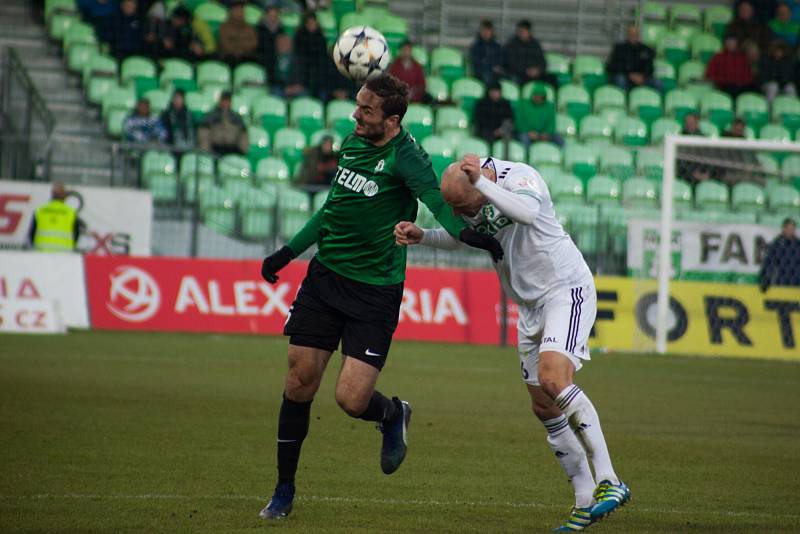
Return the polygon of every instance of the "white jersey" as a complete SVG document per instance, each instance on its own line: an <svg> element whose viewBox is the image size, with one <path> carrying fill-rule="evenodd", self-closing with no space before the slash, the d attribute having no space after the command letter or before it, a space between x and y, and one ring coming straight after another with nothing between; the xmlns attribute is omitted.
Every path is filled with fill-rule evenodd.
<svg viewBox="0 0 800 534"><path fill-rule="evenodd" d="M494 264L501 283L507 295L517 304L540 305L551 292L594 282L591 273L581 253L557 219L549 189L537 171L529 165L490 158L481 158L481 168L491 167L496 172L496 184L510 192L535 198L540 204L540 209L532 224L521 224L506 217L494 206L488 202L474 217L463 217L472 228L495 237L501 244L505 253L503 260Z"/></svg>

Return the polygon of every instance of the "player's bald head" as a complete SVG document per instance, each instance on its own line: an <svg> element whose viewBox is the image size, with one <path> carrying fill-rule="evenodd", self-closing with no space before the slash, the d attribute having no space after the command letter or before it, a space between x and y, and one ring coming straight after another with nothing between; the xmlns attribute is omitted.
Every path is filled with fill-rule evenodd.
<svg viewBox="0 0 800 534"><path fill-rule="evenodd" d="M444 201L453 208L453 212L458 215L463 214L472 216L478 211L485 201L483 195L471 184L467 175L460 167L461 162L454 162L447 167L443 174L440 187L442 195Z"/></svg>

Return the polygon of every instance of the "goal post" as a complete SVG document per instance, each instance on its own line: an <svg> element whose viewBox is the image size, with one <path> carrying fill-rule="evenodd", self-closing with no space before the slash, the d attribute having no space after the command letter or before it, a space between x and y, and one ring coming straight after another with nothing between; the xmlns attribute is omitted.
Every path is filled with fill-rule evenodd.
<svg viewBox="0 0 800 534"><path fill-rule="evenodd" d="M667 343L669 324L669 305L672 264L671 249L675 214L673 194L677 171L678 151L681 147L693 147L699 149L719 149L753 151L760 153L800 153L800 143L788 141L752 140L737 138L718 138L698 136L674 135L666 135L664 141L663 180L661 190L660 238L658 246L657 277L657 294L655 334L655 346L657 353L664 354L667 350Z"/></svg>

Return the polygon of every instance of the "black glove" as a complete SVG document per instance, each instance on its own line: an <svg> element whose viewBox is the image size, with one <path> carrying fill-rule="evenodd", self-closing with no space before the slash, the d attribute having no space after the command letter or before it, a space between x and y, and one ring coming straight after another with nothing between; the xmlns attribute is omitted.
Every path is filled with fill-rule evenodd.
<svg viewBox="0 0 800 534"><path fill-rule="evenodd" d="M459 240L464 243L472 247L482 249L489 252L494 262L497 262L503 259L504 252L499 242L492 236L478 232L470 228L465 228L459 235Z"/></svg>
<svg viewBox="0 0 800 534"><path fill-rule="evenodd" d="M279 278L276 273L288 264L291 260L295 258L295 253L287 246L285 246L263 260L261 272L263 278L270 283L275 283Z"/></svg>

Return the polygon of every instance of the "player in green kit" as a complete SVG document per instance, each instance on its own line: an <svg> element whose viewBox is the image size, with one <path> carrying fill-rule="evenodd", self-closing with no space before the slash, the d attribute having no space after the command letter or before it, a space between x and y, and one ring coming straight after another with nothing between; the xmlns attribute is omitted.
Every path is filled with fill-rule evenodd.
<svg viewBox="0 0 800 534"><path fill-rule="evenodd" d="M355 131L342 142L338 170L325 203L285 247L263 260L262 277L274 284L278 271L316 242L318 249L290 311L283 334L289 336L288 369L279 417L277 442L278 480L272 499L259 515L265 519L283 519L291 512L295 490L295 477L302 444L308 432L311 404L332 353L341 345L343 360L336 386L336 402L350 416L377 423L383 435L380 466L386 475L395 472L405 458L407 447L406 434L411 415L410 404L395 397L390 399L374 389L397 326L405 276L406 249L395 245L393 231L397 222L416 219L417 199L423 202L450 234L471 246L489 251L495 261L503 257L502 247L493 237L476 232L454 215L442 198L428 155L400 125L408 104L408 85L385 73L366 82L356 97Z"/></svg>

